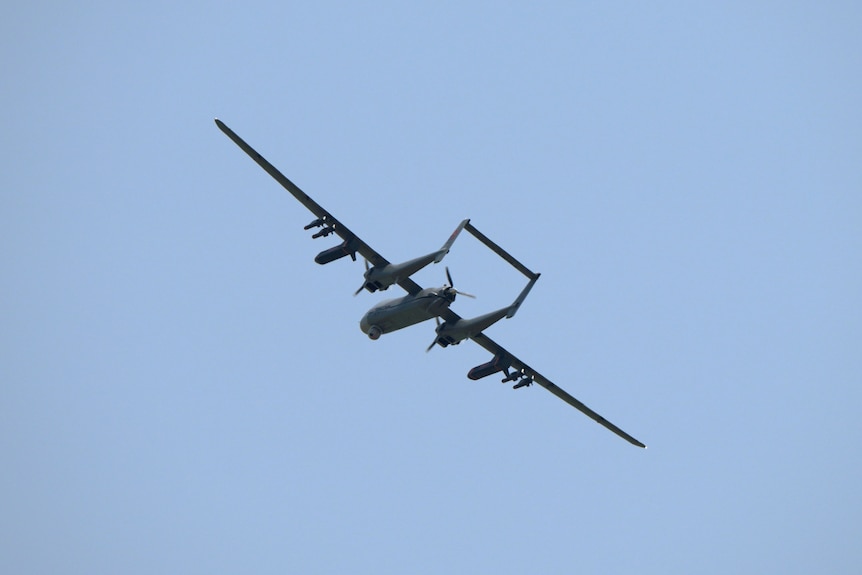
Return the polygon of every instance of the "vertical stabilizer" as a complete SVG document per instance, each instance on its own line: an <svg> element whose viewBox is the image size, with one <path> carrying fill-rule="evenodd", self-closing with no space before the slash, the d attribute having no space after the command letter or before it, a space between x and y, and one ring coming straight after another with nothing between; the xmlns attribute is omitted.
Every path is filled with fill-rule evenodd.
<svg viewBox="0 0 862 575"><path fill-rule="evenodd" d="M515 314L538 279L542 274L536 273L524 289L519 295L515 301L508 309L506 317L511 319Z"/></svg>
<svg viewBox="0 0 862 575"><path fill-rule="evenodd" d="M436 254L434 261L434 263L439 263L449 251L454 242L460 233L469 222L469 219L464 219L459 225L446 242Z"/></svg>

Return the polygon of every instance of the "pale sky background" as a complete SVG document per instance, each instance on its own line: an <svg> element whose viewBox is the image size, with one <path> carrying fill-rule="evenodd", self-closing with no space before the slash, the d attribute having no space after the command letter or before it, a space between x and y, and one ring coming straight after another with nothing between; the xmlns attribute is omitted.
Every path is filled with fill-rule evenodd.
<svg viewBox="0 0 862 575"><path fill-rule="evenodd" d="M20 2L7 5L0 19L0 242L0 572L12 574L417 573L859 574L862 570L862 8L858 2L727 2L705 7L678 3L323 2L215 3ZM434 324L422 324L371 342L357 327L366 308L401 291L354 296L363 266L346 260L319 267L312 257L334 243L301 230L313 217L214 126L217 115L296 183L392 262L436 250L465 216L542 276L516 317L490 328L489 335L650 448L636 449L538 387L513 391L493 377L474 383L465 374L489 355L471 342L425 354ZM511 303L524 278L465 234L446 258L458 288L480 295L452 307L467 317ZM414 276L425 287L444 282L442 264Z"/></svg>

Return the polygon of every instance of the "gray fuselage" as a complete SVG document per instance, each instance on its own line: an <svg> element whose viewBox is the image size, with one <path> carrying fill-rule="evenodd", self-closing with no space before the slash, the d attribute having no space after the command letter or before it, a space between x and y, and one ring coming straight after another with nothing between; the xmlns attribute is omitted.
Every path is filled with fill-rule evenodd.
<svg viewBox="0 0 862 575"><path fill-rule="evenodd" d="M439 316L454 300L454 294L447 293L446 288L426 288L414 295L409 295L399 298L386 300L375 305L360 319L360 328L362 332L368 334L375 339L369 332L373 328L379 331L378 336L383 333L389 333Z"/></svg>

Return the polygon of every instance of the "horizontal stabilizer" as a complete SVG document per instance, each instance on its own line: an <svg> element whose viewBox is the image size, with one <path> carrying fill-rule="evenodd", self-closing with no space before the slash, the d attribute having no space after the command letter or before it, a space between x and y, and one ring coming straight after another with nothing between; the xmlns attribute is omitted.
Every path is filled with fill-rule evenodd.
<svg viewBox="0 0 862 575"><path fill-rule="evenodd" d="M500 246L481 232L468 222L465 226L467 230L471 234L523 274L531 279L539 276L534 273Z"/></svg>

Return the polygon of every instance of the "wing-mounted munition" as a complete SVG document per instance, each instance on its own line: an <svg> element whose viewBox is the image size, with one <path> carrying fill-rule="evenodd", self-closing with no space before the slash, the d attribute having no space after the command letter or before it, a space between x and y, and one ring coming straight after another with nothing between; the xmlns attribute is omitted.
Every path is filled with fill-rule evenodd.
<svg viewBox="0 0 862 575"><path fill-rule="evenodd" d="M435 252L416 258L400 264L386 264L369 267L366 259L366 270L364 274L364 282L356 291L354 295L357 295L364 289L372 293L379 290L385 290L389 287L407 278L432 263L439 263L449 251L456 238L468 223L470 219L465 219L458 226L441 248Z"/></svg>
<svg viewBox="0 0 862 575"><path fill-rule="evenodd" d="M596 413L484 334L483 330L502 318L513 316L539 277L470 224L469 220L464 220L440 250L400 264L392 264L307 195L221 121L216 119L216 126L316 217L305 229L315 229L312 238L327 237L334 234L343 240L340 244L320 252L314 259L322 265L349 255L354 261L359 253L366 261L365 281L358 291L365 289L372 292L385 289L396 283L407 292L406 296L381 302L371 308L360 321L360 329L372 339L377 339L383 334L434 318L438 324L433 345L452 345L469 338L492 354L491 360L470 370L468 377L474 381L503 371L503 382L513 382L516 389L536 383L619 436L640 448L645 445ZM447 268L448 285L438 288L422 288L409 276L428 265L442 260L461 230L466 230L527 277L530 281L512 305L472 319L463 319L450 308L457 294L470 296L455 289Z"/></svg>
<svg viewBox="0 0 862 575"><path fill-rule="evenodd" d="M475 367L469 371L467 377L473 380L478 380L503 371L504 376L501 380L502 383L515 382L513 389L517 389L529 386L533 384L533 375L528 374L524 367L518 368L511 372L512 363L518 361L504 352L499 352L488 362Z"/></svg>
<svg viewBox="0 0 862 575"><path fill-rule="evenodd" d="M348 237L340 244L331 248L321 251L314 259L316 263L323 265L344 257L350 256L353 261L356 261L356 253L359 248L353 239ZM324 214L303 227L306 231L315 228L321 228L310 236L314 239L328 236L334 233L338 234L339 223L334 218L327 214Z"/></svg>

